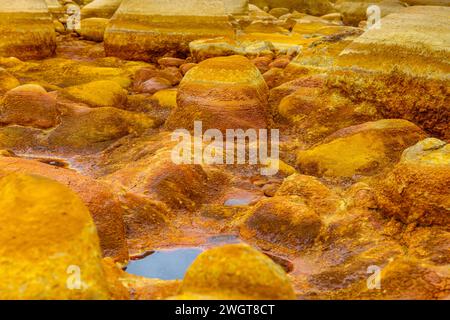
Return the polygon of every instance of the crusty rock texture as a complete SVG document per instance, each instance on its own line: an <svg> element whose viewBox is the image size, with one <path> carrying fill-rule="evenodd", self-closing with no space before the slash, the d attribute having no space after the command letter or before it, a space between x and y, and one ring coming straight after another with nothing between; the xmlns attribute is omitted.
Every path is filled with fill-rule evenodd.
<svg viewBox="0 0 450 320"><path fill-rule="evenodd" d="M357 72L338 73L331 79L330 86L340 88L355 101L361 100L372 101L385 118L404 118L419 125L428 132L444 139L449 139L450 105L448 90L449 86L450 36L446 27L450 14L450 8L433 6L412 6L381 19L382 28L378 29L372 29L353 41L339 56L337 65L351 69Z"/></svg>
<svg viewBox="0 0 450 320"><path fill-rule="evenodd" d="M0 56L7 57L16 57L20 59L41 59L53 55L56 48L56 37L53 23L46 4L44 0L5 0L0 2L0 33L2 37L0 41Z"/></svg>
<svg viewBox="0 0 450 320"><path fill-rule="evenodd" d="M328 137L321 143L307 150L298 152L297 157L297 164L301 172L308 174L317 176L340 177L351 177L355 175L372 175L381 171L386 167L398 161L404 149L414 144L426 136L420 128L410 122L403 120L381 120L374 122L370 122L340 130Z"/></svg>
<svg viewBox="0 0 450 320"><path fill-rule="evenodd" d="M59 120L59 115L56 104L56 98L48 93L47 93L45 89L38 85L29 84L25 85L19 86L7 92L0 103L0 123L5 124L14 124L44 129L56 126Z"/></svg>
<svg viewBox="0 0 450 320"><path fill-rule="evenodd" d="M399 162L378 185L378 201L381 208L387 215L393 216L405 223L415 223L427 226L433 225L450 226L450 199L449 195L450 185L450 145L443 141L434 138L430 138L421 141L415 145L405 150Z"/></svg>
<svg viewBox="0 0 450 320"><path fill-rule="evenodd" d="M105 49L107 54L133 60L150 60L165 54L187 54L189 50L188 46L190 42L197 39L224 36L234 38L234 32L226 14L223 2L218 0L211 1L199 0L175 1L151 0L124 0L107 28L105 36Z"/></svg>
<svg viewBox="0 0 450 320"><path fill-rule="evenodd" d="M232 129L265 128L267 124L266 111L267 107L268 89L258 69L247 59L241 56L232 56L208 59L204 61L189 71L185 76L179 87L177 98L177 108L173 111L166 124L169 129L183 128L192 129L196 120L202 121L204 129L215 128L221 130Z"/></svg>

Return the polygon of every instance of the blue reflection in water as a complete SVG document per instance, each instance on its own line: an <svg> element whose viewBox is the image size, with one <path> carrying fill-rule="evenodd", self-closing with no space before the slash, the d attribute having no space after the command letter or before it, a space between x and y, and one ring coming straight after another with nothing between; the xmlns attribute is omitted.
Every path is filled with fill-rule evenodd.
<svg viewBox="0 0 450 320"><path fill-rule="evenodd" d="M244 206L249 205L252 201L254 199L250 198L233 198L226 200L224 204L226 206L231 206L229 207L236 206Z"/></svg>
<svg viewBox="0 0 450 320"><path fill-rule="evenodd" d="M186 272L189 267L196 258L203 250L196 248L180 248L182 249L164 250L158 251L140 260L130 261L126 269L126 272L132 274L149 278L156 278L164 280L170 280L183 279Z"/></svg>

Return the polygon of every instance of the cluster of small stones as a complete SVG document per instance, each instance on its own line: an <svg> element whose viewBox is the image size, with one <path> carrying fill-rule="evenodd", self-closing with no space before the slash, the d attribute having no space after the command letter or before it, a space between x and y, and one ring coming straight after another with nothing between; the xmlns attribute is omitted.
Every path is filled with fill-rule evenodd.
<svg viewBox="0 0 450 320"><path fill-rule="evenodd" d="M0 87L0 299L448 299L450 295L450 93L450 55L450 3L440 0L380 1L314 0L1 0L0 9ZM261 175L261 165L177 164L173 162L171 133L180 127L192 132L195 121L201 121L204 129L280 129L278 172L272 177ZM143 278L123 271L129 260L161 248L175 248L182 245L203 246L210 236L233 234L241 243L220 245L206 250L193 262L182 281ZM381 28L367 29L367 6L376 3L381 10Z"/></svg>

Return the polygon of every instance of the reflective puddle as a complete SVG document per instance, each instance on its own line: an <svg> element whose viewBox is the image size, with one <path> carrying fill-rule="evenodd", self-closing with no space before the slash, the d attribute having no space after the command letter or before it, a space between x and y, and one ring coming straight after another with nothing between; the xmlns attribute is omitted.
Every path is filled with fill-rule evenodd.
<svg viewBox="0 0 450 320"><path fill-rule="evenodd" d="M181 248L177 249L163 250L156 251L148 256L140 260L130 261L126 269L126 272L132 274L149 278L156 278L164 280L172 280L183 279L186 272L189 267L199 254L203 252L203 250L199 248Z"/></svg>
<svg viewBox="0 0 450 320"><path fill-rule="evenodd" d="M192 247L158 250L154 252L146 252L140 256L136 256L137 260L131 260L125 270L127 273L148 278L154 278L164 280L182 280L187 270L197 257L204 251L210 248L227 244L240 243L241 241L238 236L229 234L223 234L209 237L204 245L200 247ZM292 271L293 267L291 262L282 258L263 252L268 256L276 263L285 269L286 273Z"/></svg>

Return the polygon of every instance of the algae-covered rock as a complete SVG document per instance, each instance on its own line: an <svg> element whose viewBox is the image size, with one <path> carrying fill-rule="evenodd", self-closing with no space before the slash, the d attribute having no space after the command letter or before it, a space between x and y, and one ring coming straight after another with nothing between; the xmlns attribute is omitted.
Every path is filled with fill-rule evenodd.
<svg viewBox="0 0 450 320"><path fill-rule="evenodd" d="M96 229L88 210L79 198L65 186L42 177L12 174L0 179L0 218L2 231L0 235L0 295L2 299L106 299L110 298L101 262L101 254Z"/></svg>
<svg viewBox="0 0 450 320"><path fill-rule="evenodd" d="M273 300L277 299L286 300L295 299L294 291L290 282L283 269L269 258L255 249L247 245L241 244L231 244L208 250L200 255L189 268L186 274L181 287L181 293L190 297L208 297L218 299L242 299Z"/></svg>

